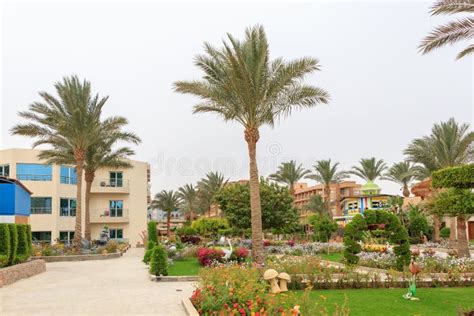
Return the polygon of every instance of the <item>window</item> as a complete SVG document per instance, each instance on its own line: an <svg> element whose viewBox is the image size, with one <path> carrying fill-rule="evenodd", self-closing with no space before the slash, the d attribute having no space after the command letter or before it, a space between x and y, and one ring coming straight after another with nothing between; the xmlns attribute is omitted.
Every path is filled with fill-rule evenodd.
<svg viewBox="0 0 474 316"><path fill-rule="evenodd" d="M123 237L123 229L109 229L109 235L110 239L122 239Z"/></svg>
<svg viewBox="0 0 474 316"><path fill-rule="evenodd" d="M76 169L73 167L69 167L60 165L60 183L65 184L77 184L77 180Z"/></svg>
<svg viewBox="0 0 474 316"><path fill-rule="evenodd" d="M17 163L17 179L21 180L32 181L52 181L52 165L37 164L33 164Z"/></svg>
<svg viewBox="0 0 474 316"><path fill-rule="evenodd" d="M384 208L386 206L384 202L382 201L372 201L371 205L373 209Z"/></svg>
<svg viewBox="0 0 474 316"><path fill-rule="evenodd" d="M348 210L351 210L358 209L358 202L352 202L348 203Z"/></svg>
<svg viewBox="0 0 474 316"><path fill-rule="evenodd" d="M52 198L50 197L32 197L31 200L31 214L51 214L52 208Z"/></svg>
<svg viewBox="0 0 474 316"><path fill-rule="evenodd" d="M76 199L62 198L60 200L60 216L76 216Z"/></svg>
<svg viewBox="0 0 474 316"><path fill-rule="evenodd" d="M7 164L5 165L0 165L0 176L9 177L9 165Z"/></svg>
<svg viewBox="0 0 474 316"><path fill-rule="evenodd" d="M63 243L68 244L72 243L74 236L74 231L60 231L59 234L59 240Z"/></svg>
<svg viewBox="0 0 474 316"><path fill-rule="evenodd" d="M122 187L123 185L123 173L121 172L110 172L110 179L109 179L111 188L112 187Z"/></svg>
<svg viewBox="0 0 474 316"><path fill-rule="evenodd" d="M109 203L109 211L110 217L122 217L123 215L123 200L110 200Z"/></svg>
<svg viewBox="0 0 474 316"><path fill-rule="evenodd" d="M42 242L51 243L51 231L39 231L37 232L32 232L32 241L37 242Z"/></svg>

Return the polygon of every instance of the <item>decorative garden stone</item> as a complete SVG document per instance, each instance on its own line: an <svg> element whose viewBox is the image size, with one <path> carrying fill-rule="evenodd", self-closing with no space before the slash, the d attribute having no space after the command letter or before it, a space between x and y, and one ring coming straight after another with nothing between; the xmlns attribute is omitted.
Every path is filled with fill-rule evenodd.
<svg viewBox="0 0 474 316"><path fill-rule="evenodd" d="M272 269L267 269L269 270L266 270L263 277L264 277L264 279L270 283L271 291L273 293L280 293L281 291L277 281L278 273L276 270Z"/></svg>
<svg viewBox="0 0 474 316"><path fill-rule="evenodd" d="M292 282L291 281L290 275L284 272L283 272L278 275L279 283L279 285L281 292L286 292L288 291L287 284L288 283Z"/></svg>

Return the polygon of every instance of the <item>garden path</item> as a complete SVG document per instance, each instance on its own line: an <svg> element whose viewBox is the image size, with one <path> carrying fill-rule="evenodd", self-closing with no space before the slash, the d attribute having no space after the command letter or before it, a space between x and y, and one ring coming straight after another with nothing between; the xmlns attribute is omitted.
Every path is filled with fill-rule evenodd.
<svg viewBox="0 0 474 316"><path fill-rule="evenodd" d="M181 300L191 295L193 288L193 284L189 282L170 282L162 283L149 281L147 267L141 261L143 254L143 249L131 248L123 257L115 259L92 261L47 263L47 271L43 273L28 279L21 280L11 285L0 288L0 315L118 315L160 315L175 316L186 315L181 305Z"/></svg>

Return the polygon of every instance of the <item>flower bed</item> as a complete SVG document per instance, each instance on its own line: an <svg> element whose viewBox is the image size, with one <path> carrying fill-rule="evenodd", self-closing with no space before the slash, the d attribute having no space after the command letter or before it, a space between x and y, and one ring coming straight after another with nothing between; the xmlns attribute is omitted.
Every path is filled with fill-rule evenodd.
<svg viewBox="0 0 474 316"><path fill-rule="evenodd" d="M281 245L269 245L264 248L265 252L269 254L276 254L295 255L300 256L309 255L313 255L330 252L330 253L337 252L343 252L344 248L343 244L339 243L331 242L327 243L319 242L312 242L296 244L290 244L286 243Z"/></svg>
<svg viewBox="0 0 474 316"><path fill-rule="evenodd" d="M202 266L214 266L224 262L228 261L232 263L242 263L246 261L249 255L249 250L243 247L239 247L235 249L233 249L232 253L229 258L225 258L225 254L222 248L215 247L202 247L197 250L197 256L198 260Z"/></svg>
<svg viewBox="0 0 474 316"><path fill-rule="evenodd" d="M71 245L67 245L63 243L57 243L53 244L45 243L35 243L32 248L32 252L35 257L65 256L91 255L98 254L107 254L122 253L126 251L130 248L130 245L126 243L118 243L115 241L111 240L104 246L93 246L87 249L83 249L79 252L74 249Z"/></svg>

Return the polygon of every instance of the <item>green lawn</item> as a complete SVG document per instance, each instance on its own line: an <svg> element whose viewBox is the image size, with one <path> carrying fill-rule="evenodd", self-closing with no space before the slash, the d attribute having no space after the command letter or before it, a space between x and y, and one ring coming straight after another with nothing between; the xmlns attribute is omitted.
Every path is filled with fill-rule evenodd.
<svg viewBox="0 0 474 316"><path fill-rule="evenodd" d="M173 261L173 264L169 265L168 270L169 275L172 276L191 276L198 275L201 267L199 263L196 258L189 258L183 260L177 261Z"/></svg>
<svg viewBox="0 0 474 316"><path fill-rule="evenodd" d="M392 315L396 316L403 315L456 315L458 306L474 308L474 288L470 288L421 288L417 289L417 296L421 299L418 301L409 301L402 298L402 295L406 293L407 289L376 289L324 290L312 291L310 295L311 299L322 304L327 307L330 313L334 311L334 304L343 304L346 294L347 298L347 306L350 310L350 315L379 315L388 316ZM326 297L326 301L323 302L319 295Z"/></svg>
<svg viewBox="0 0 474 316"><path fill-rule="evenodd" d="M342 262L344 258L342 253L332 253L326 254L326 253L324 254L320 254L319 256L324 260L326 260L336 262Z"/></svg>

